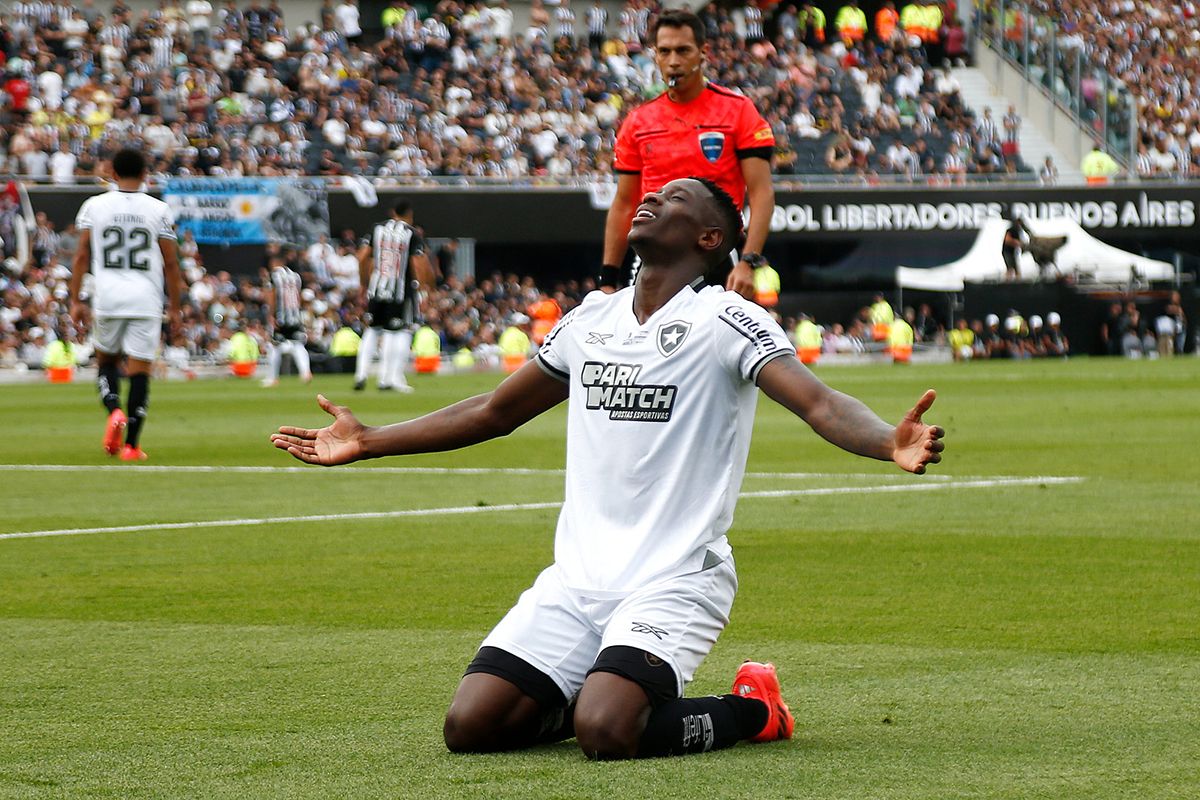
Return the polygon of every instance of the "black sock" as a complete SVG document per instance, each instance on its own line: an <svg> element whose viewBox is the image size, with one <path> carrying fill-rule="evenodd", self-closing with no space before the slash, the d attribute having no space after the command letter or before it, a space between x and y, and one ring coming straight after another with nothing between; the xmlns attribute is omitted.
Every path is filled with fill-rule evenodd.
<svg viewBox="0 0 1200 800"><path fill-rule="evenodd" d="M638 757L652 757L698 753L730 747L740 740L757 734L766 723L767 706L759 700L731 695L684 698L667 702L652 711L639 744Z"/></svg>
<svg viewBox="0 0 1200 800"><path fill-rule="evenodd" d="M129 418L126 431L126 444L137 448L142 426L145 420L148 401L149 375L143 374L130 375L130 389L127 403Z"/></svg>
<svg viewBox="0 0 1200 800"><path fill-rule="evenodd" d="M116 364L98 367L97 387L103 404L109 413L120 408L120 373Z"/></svg>

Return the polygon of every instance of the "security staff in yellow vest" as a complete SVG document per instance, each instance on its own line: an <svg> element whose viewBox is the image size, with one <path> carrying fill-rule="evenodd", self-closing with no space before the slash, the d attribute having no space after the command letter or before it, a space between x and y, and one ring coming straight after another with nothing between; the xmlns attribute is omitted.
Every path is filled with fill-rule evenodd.
<svg viewBox="0 0 1200 800"><path fill-rule="evenodd" d="M497 344L500 349L505 372L514 372L524 364L528 357L531 343L527 330L530 320L526 315L518 313L514 315L509 326L501 333Z"/></svg>
<svg viewBox="0 0 1200 800"><path fill-rule="evenodd" d="M238 329L230 337L229 342L228 357L231 371L235 376L245 378L252 376L255 372L260 351L258 343L243 330Z"/></svg>
<svg viewBox="0 0 1200 800"><path fill-rule="evenodd" d="M42 366L47 369L54 368L73 368L76 363L76 355L74 345L65 339L59 338L50 343L45 349L42 360Z"/></svg>
<svg viewBox="0 0 1200 800"><path fill-rule="evenodd" d="M840 8L836 15L834 24L840 40L848 46L862 42L867 28L867 19L865 14L858 6L857 0L851 0L848 4Z"/></svg>
<svg viewBox="0 0 1200 800"><path fill-rule="evenodd" d="M887 339L894 316L893 310L882 293L877 293L869 310L869 317L872 324L872 339L876 342L883 342Z"/></svg>
<svg viewBox="0 0 1200 800"><path fill-rule="evenodd" d="M451 362L454 367L456 372L470 371L474 369L475 363L475 359L471 350L467 347L462 347L452 355Z"/></svg>
<svg viewBox="0 0 1200 800"><path fill-rule="evenodd" d="M1083 157L1081 164L1081 170L1088 184L1101 184L1106 183L1120 172L1120 167L1116 161L1102 149L1101 145L1097 143L1093 149Z"/></svg>
<svg viewBox="0 0 1200 800"><path fill-rule="evenodd" d="M419 373L430 374L439 372L441 357L441 340L437 332L427 325L423 325L414 332L411 349L414 356L415 371Z"/></svg>
<svg viewBox="0 0 1200 800"><path fill-rule="evenodd" d="M57 383L68 383L73 379L76 362L76 351L74 345L60 333L58 338L51 342L45 349L42 359L42 365L50 382Z"/></svg>
<svg viewBox="0 0 1200 800"><path fill-rule="evenodd" d="M826 37L825 29L827 24L826 17L822 9L814 4L811 0L803 0L800 11L797 15L797 23L801 38L804 44L811 48L824 44Z"/></svg>
<svg viewBox="0 0 1200 800"><path fill-rule="evenodd" d="M764 261L754 268L752 276L755 294L754 299L761 306L765 308L772 308L778 304L781 283L779 274L768 262Z"/></svg>
<svg viewBox="0 0 1200 800"><path fill-rule="evenodd" d="M970 360L973 355L975 336L974 332L970 329L967 319L963 317L956 322L956 327L949 332L947 336L948 343L951 349L954 361Z"/></svg>
<svg viewBox="0 0 1200 800"><path fill-rule="evenodd" d="M814 364L819 360L822 342L822 332L809 315L802 312L795 330L795 335L797 347L797 353L802 363L809 365Z"/></svg>
<svg viewBox="0 0 1200 800"><path fill-rule="evenodd" d="M361 343L361 336L349 326L344 326L336 331L331 340L330 347L330 355L336 357L356 357Z"/></svg>
<svg viewBox="0 0 1200 800"><path fill-rule="evenodd" d="M924 33L923 29L924 21L922 7L914 0L901 8L900 15L900 24L906 38L906 43L911 46L924 41Z"/></svg>
<svg viewBox="0 0 1200 800"><path fill-rule="evenodd" d="M925 36L923 42L926 48L926 54L931 63L940 63L942 59L941 40L941 29L944 18L944 14L940 5L936 2L930 2L921 9Z"/></svg>
<svg viewBox="0 0 1200 800"><path fill-rule="evenodd" d="M896 317L890 326L889 343L894 363L910 363L912 353L914 337L913 327L902 317Z"/></svg>

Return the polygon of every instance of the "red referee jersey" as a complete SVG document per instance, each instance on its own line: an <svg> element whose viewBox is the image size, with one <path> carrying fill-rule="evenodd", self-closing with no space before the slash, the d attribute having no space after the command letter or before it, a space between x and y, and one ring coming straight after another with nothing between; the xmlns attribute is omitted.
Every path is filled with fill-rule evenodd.
<svg viewBox="0 0 1200 800"><path fill-rule="evenodd" d="M746 188L740 165L741 159L752 157L771 159L775 143L771 129L748 98L714 84L707 84L699 96L689 103L675 103L665 92L657 98L634 109L622 124L617 137L614 168L618 173L641 174L641 194L659 190L672 180L693 176L710 178L728 192L740 208L744 205Z"/></svg>

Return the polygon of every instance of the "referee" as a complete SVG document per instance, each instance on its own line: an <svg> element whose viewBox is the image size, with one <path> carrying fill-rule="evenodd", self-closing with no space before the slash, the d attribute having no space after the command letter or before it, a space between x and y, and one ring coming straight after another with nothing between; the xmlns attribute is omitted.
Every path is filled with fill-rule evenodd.
<svg viewBox="0 0 1200 800"><path fill-rule="evenodd" d="M626 255L626 242L635 208L644 195L658 190L672 180L695 176L711 179L735 199L739 212L748 199L751 211L745 245L726 282L726 287L748 298L754 297L752 270L766 261L760 253L768 233L775 200L770 170L775 141L772 130L748 98L707 81L703 74L707 33L703 21L690 10L674 9L659 15L653 31L656 65L669 88L665 93L633 110L623 123L618 134L615 155L617 190L606 220L601 287L617 288L624 283L620 268Z"/></svg>

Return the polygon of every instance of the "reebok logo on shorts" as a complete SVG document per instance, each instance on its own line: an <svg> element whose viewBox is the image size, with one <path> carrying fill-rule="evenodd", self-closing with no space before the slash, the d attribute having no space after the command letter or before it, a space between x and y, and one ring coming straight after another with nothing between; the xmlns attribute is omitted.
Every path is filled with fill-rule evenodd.
<svg viewBox="0 0 1200 800"><path fill-rule="evenodd" d="M659 640L670 635L667 631L645 623L634 621L631 626L631 631L635 633L652 634Z"/></svg>

